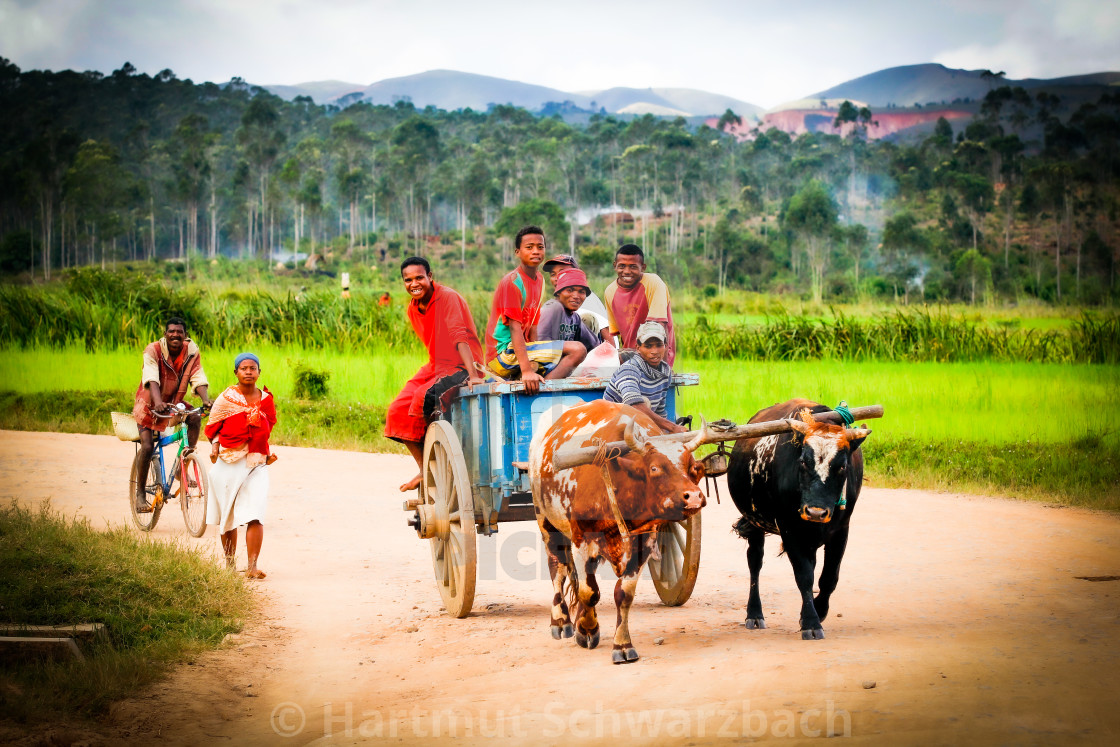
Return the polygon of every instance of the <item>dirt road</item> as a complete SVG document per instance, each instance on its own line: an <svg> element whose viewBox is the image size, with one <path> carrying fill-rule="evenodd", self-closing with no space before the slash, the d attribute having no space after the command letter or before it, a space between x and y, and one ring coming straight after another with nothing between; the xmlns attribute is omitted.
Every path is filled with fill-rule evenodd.
<svg viewBox="0 0 1120 747"><path fill-rule="evenodd" d="M615 616L609 592L601 606L605 645L591 652L548 636L550 587L534 524L505 524L498 538L479 538L479 584L473 614L462 621L442 615L427 545L406 525L397 486L415 471L405 457L279 447L261 566L270 576L258 585L265 615L226 648L178 668L156 693L119 704L98 733L59 735L112 743L159 738L163 744L348 744L387 738L404 743L453 734L466 744L493 737L533 744L668 742L702 744L757 738L850 735L870 744L1116 742L1120 737L1120 580L1120 516L998 499L866 488L856 511L848 550L823 641L801 641L798 632L799 601L788 562L771 539L761 581L768 630L748 631L742 626L747 593L745 544L728 531L736 513L728 498L705 509L701 574L691 602L677 609L661 607L648 579L641 584L630 623L640 662L612 667L609 646ZM129 523L125 489L132 447L107 437L0 432L0 497L31 505L47 499L59 510L108 524ZM199 541L184 535L181 514L167 510L154 534L217 549L213 528Z"/></svg>

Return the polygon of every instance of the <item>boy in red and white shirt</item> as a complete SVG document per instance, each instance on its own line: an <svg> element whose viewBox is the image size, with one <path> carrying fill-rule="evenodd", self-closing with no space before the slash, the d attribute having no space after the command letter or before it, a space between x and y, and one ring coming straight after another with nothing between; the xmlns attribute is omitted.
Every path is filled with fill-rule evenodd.
<svg viewBox="0 0 1120 747"><path fill-rule="evenodd" d="M539 268L545 253L545 238L542 229L536 226L525 226L515 236L515 253L521 264L503 277L496 288L486 331L486 359L489 370L502 378L522 380L526 394L536 394L543 379L556 379L568 376L587 354L582 343L536 339L536 328L539 321L544 280Z"/></svg>

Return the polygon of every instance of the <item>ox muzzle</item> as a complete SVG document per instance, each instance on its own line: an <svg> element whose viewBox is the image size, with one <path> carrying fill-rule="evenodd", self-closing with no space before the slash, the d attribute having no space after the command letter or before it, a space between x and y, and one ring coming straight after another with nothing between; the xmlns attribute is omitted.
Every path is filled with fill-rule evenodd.
<svg viewBox="0 0 1120 747"><path fill-rule="evenodd" d="M832 511L827 508L815 506L807 506L803 505L800 510L800 516L802 520L817 523L829 523L832 517Z"/></svg>
<svg viewBox="0 0 1120 747"><path fill-rule="evenodd" d="M684 492L684 509L687 511L695 511L703 508L706 504L706 497L702 490L698 489Z"/></svg>

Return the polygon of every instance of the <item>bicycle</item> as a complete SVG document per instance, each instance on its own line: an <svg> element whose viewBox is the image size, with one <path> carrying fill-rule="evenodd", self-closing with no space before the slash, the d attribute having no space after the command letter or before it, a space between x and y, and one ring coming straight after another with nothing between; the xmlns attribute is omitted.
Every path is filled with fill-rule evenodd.
<svg viewBox="0 0 1120 747"><path fill-rule="evenodd" d="M138 483L137 467L140 458L138 429L130 413L112 413L115 431L121 440L136 442L137 447L130 475L129 505L134 524L142 531L149 532L155 527L165 503L178 496L188 534L199 538L205 533L207 500L209 486L207 466L197 458L197 453L183 454L188 445L186 417L204 411L203 406L189 410L180 403L169 414L155 414L157 418L176 418L178 422L168 423L172 430L159 433L149 465L149 475L145 489L145 504L151 508L151 512L138 512L136 506L136 495ZM178 443L178 448L169 470L163 447Z"/></svg>

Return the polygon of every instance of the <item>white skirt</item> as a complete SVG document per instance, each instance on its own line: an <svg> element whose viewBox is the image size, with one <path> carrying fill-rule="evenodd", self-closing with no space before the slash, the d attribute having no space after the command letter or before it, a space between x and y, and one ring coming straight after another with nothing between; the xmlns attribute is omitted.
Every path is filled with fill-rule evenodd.
<svg viewBox="0 0 1120 747"><path fill-rule="evenodd" d="M210 489L206 515L206 524L219 526L220 533L224 533L255 520L264 523L268 503L269 481L268 469L264 464L251 471L245 458L233 464L229 464L219 459L209 470Z"/></svg>

